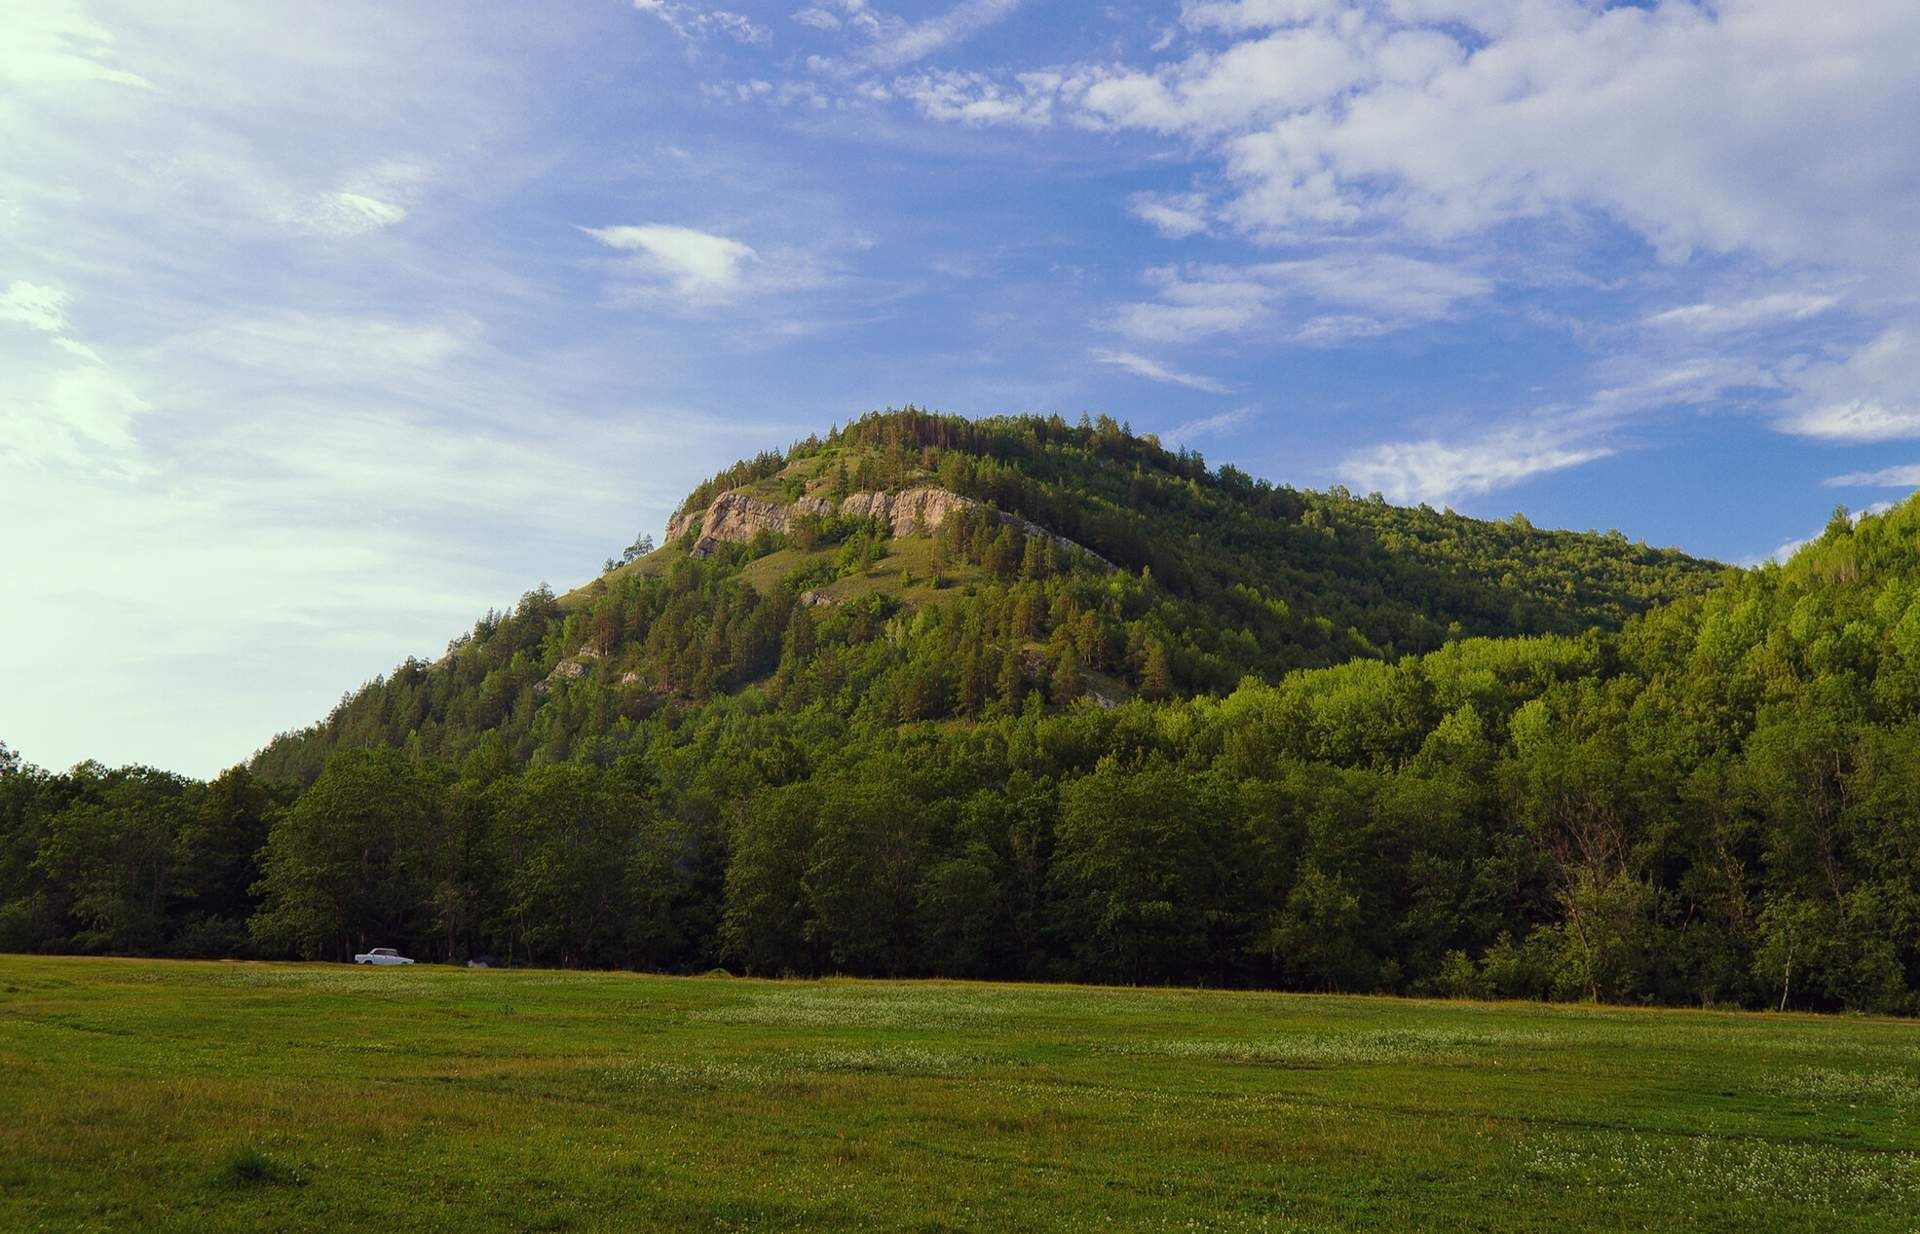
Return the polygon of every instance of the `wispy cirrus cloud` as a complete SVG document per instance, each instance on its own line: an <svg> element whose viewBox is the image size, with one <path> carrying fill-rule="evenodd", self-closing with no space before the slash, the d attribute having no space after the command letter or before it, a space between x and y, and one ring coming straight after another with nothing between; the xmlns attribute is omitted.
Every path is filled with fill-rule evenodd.
<svg viewBox="0 0 1920 1234"><path fill-rule="evenodd" d="M1184 387L1207 393L1220 394L1230 393L1230 388L1212 378L1173 369L1155 360L1132 352L1095 347L1089 354L1097 362L1119 368L1145 379Z"/></svg>
<svg viewBox="0 0 1920 1234"><path fill-rule="evenodd" d="M1301 259L1236 266L1206 265L1159 268L1147 272L1156 297L1122 306L1113 321L1117 330L1141 341L1178 342L1218 335L1270 334L1308 345L1326 345L1448 318L1462 303L1488 295L1494 285L1482 275L1450 265L1394 253L1329 253Z"/></svg>
<svg viewBox="0 0 1920 1234"><path fill-rule="evenodd" d="M1354 489L1382 492L1390 500L1402 502L1441 502L1464 496L1479 495L1609 456L1614 450L1604 443L1569 436L1549 425L1528 426L1514 425L1474 438L1456 441L1433 439L1387 443L1365 449L1341 461L1336 474Z"/></svg>
<svg viewBox="0 0 1920 1234"><path fill-rule="evenodd" d="M761 259L753 247L732 238L679 225L643 224L580 229L603 245L633 255L628 268L632 273L658 284L687 301L698 304L726 300L742 290L751 266Z"/></svg>
<svg viewBox="0 0 1920 1234"><path fill-rule="evenodd" d="M696 41L717 33L742 44L765 46L771 42L771 31L742 14L725 9L705 8L693 3L683 3L676 0L633 0L634 8L659 20L684 39Z"/></svg>
<svg viewBox="0 0 1920 1234"><path fill-rule="evenodd" d="M1920 463L1899 465L1866 471L1859 471L1830 476L1821 482L1825 487L1911 487L1920 488Z"/></svg>
<svg viewBox="0 0 1920 1234"><path fill-rule="evenodd" d="M847 46L836 54L811 54L806 63L812 71L845 81L901 70L961 44L978 33L1000 23L1021 8L1025 0L960 0L943 12L914 21L875 6L867 0L824 0L792 12L792 21L822 34L840 36ZM983 76L967 80L968 87L986 93L998 91ZM871 79L858 89L868 97L877 97ZM973 113L977 119L987 119L984 109ZM966 118L958 113L947 118ZM938 92L927 97L938 99Z"/></svg>
<svg viewBox="0 0 1920 1234"><path fill-rule="evenodd" d="M1717 334L1804 320L1829 312L1841 303L1837 296L1803 292L1776 292L1729 303L1704 302L1658 311L1644 318L1648 326L1681 329L1706 334Z"/></svg>
<svg viewBox="0 0 1920 1234"><path fill-rule="evenodd" d="M1260 410L1258 406L1251 405L1184 422L1167 431L1165 435L1169 440L1182 443L1194 440L1227 436L1236 433L1257 418Z"/></svg>
<svg viewBox="0 0 1920 1234"><path fill-rule="evenodd" d="M863 69L890 70L918 62L1004 20L1020 7L1024 0L962 0L943 13L918 21L908 21L878 11L864 0L841 0L849 24L868 33L873 42L853 56L854 64Z"/></svg>
<svg viewBox="0 0 1920 1234"><path fill-rule="evenodd" d="M24 280L14 280L0 296L0 322L11 322L44 332L61 332L67 328L64 309L71 299L67 292L55 287L38 285Z"/></svg>

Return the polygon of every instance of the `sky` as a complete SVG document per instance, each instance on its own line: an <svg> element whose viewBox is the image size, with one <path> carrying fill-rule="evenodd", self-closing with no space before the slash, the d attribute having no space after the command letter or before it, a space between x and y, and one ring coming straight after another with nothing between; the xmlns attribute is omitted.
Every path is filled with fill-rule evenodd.
<svg viewBox="0 0 1920 1234"><path fill-rule="evenodd" d="M411 654L433 659L481 613L542 582L570 589L728 462L889 405L965 413L1103 413L1273 481L1604 531L1744 564L1818 531L1837 505L1869 510L1920 487L1920 11L1911 0L1198 0L1100 5L1013 0L759 0L424 4L7 0L0 26L0 740L42 766L141 762L204 776L236 762Z"/></svg>

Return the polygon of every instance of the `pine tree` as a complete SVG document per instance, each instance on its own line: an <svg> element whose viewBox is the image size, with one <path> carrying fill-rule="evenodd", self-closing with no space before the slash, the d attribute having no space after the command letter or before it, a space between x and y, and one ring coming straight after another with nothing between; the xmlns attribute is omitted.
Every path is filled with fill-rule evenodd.
<svg viewBox="0 0 1920 1234"><path fill-rule="evenodd" d="M1064 705L1077 699L1081 693L1080 670L1077 656L1069 642L1063 640L1055 659L1055 666L1049 683L1051 701L1058 705Z"/></svg>
<svg viewBox="0 0 1920 1234"><path fill-rule="evenodd" d="M1140 683L1140 696L1149 700L1160 700L1170 696L1173 689L1172 674L1167 653L1163 644L1157 639L1149 642Z"/></svg>
<svg viewBox="0 0 1920 1234"><path fill-rule="evenodd" d="M1009 647L1003 654L997 685L998 709L1005 715L1018 715L1025 690L1025 676L1018 651Z"/></svg>
<svg viewBox="0 0 1920 1234"><path fill-rule="evenodd" d="M990 684L981 645L970 639L963 654L960 678L959 701L960 711L969 716L978 715L986 705Z"/></svg>
<svg viewBox="0 0 1920 1234"><path fill-rule="evenodd" d="M1019 587L1011 618L1013 635L1022 639L1032 639L1037 637L1041 629L1046 610L1044 591L1037 585Z"/></svg>
<svg viewBox="0 0 1920 1234"><path fill-rule="evenodd" d="M808 605L801 603L794 606L783 640L782 667L797 669L803 666L805 659L813 654L817 644L814 619Z"/></svg>

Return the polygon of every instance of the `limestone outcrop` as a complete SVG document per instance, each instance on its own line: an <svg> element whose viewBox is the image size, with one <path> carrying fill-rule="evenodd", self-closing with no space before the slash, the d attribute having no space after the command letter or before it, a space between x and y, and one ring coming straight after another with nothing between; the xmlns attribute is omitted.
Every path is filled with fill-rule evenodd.
<svg viewBox="0 0 1920 1234"><path fill-rule="evenodd" d="M693 549L694 557L710 556L714 542L748 542L761 530L785 532L790 522L790 508L773 502L752 498L732 490L719 495L700 516L700 536ZM670 520L666 530L668 543L677 542L691 526L691 519L682 513Z"/></svg>
<svg viewBox="0 0 1920 1234"><path fill-rule="evenodd" d="M841 504L841 515L851 518L871 517L888 525L892 536L898 538L914 534L917 528L921 534L931 534L955 511L974 507L978 503L944 488L922 487L895 492L853 493Z"/></svg>
<svg viewBox="0 0 1920 1234"><path fill-rule="evenodd" d="M787 532L795 517L809 514L823 517L834 509L827 499L817 496L802 497L789 506L748 496L734 489L720 494L699 514L682 511L669 520L666 530L667 543L677 542L698 524L699 533L689 553L696 558L707 558L720 542L747 543L760 531ZM893 492L862 492L850 494L840 503L839 514L847 518L873 518L887 525L894 538L934 533L954 511L974 508L980 503L945 488L925 486ZM1025 535L1044 537L1063 549L1081 552L1104 567L1113 568L1109 562L1067 538L1017 516L1001 513L999 519Z"/></svg>

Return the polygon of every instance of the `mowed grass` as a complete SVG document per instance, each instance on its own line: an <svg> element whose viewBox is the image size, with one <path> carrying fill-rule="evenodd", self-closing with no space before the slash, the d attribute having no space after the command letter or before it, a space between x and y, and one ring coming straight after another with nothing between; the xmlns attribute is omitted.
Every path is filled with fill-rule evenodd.
<svg viewBox="0 0 1920 1234"><path fill-rule="evenodd" d="M313 1230L975 1229L1912 1229L1920 1225L1920 1025L1882 1020L1209 992L920 982L786 982L518 971L0 957L0 1229Z"/></svg>

